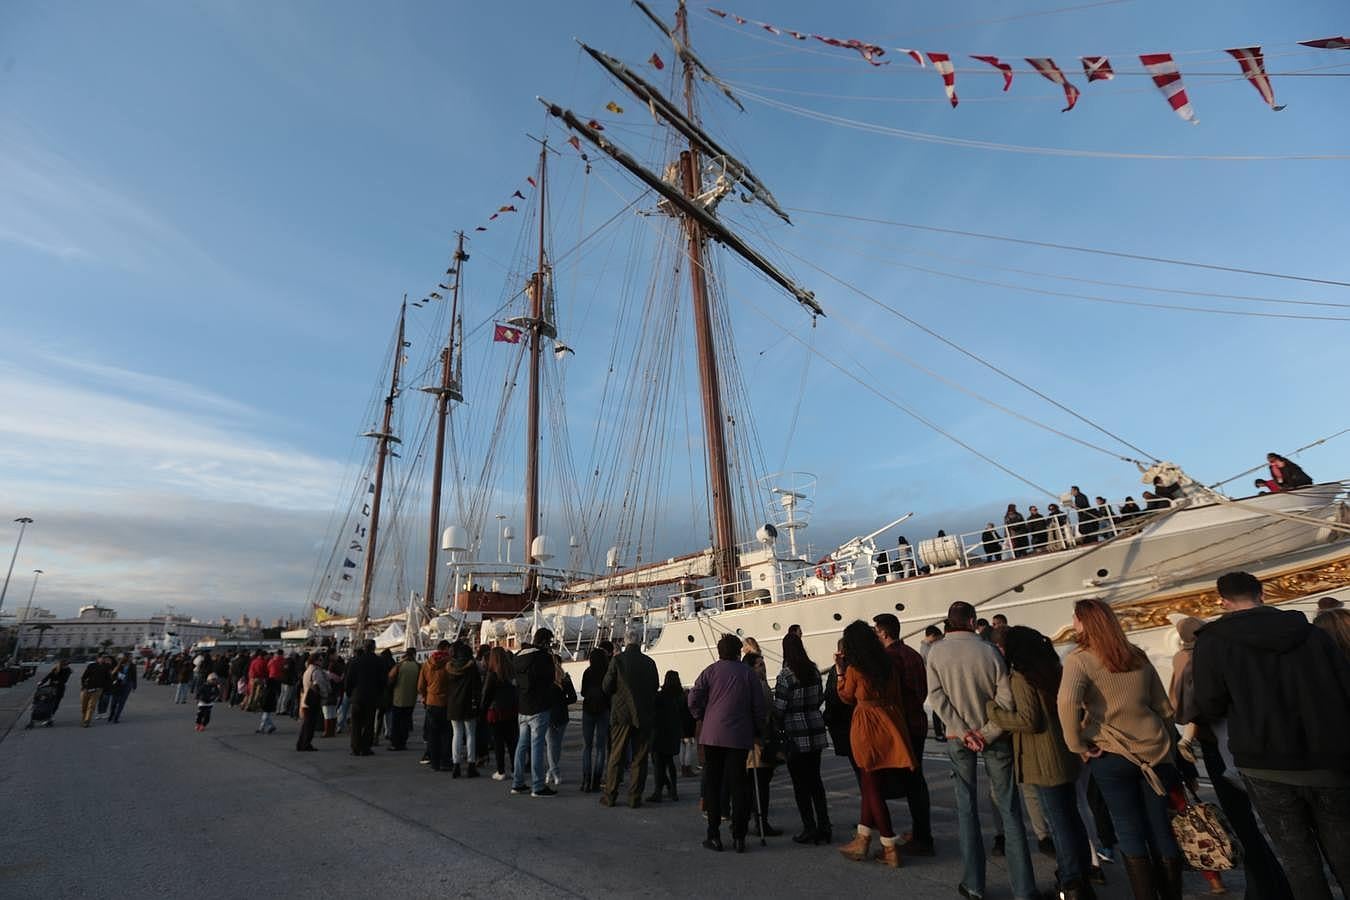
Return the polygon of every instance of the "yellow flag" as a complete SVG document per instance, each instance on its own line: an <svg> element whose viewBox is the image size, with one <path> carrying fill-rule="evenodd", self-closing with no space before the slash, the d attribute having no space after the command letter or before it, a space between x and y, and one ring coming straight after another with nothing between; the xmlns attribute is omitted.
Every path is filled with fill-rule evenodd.
<svg viewBox="0 0 1350 900"><path fill-rule="evenodd" d="M623 114L623 109L616 103L612 101L606 104L607 110L616 114Z"/></svg>

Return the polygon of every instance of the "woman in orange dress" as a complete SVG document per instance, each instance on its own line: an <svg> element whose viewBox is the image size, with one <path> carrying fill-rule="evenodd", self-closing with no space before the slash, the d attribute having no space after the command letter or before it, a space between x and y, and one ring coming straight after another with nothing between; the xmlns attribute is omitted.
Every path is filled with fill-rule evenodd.
<svg viewBox="0 0 1350 900"><path fill-rule="evenodd" d="M836 653L837 689L841 702L855 706L850 729L850 738L853 761L860 772L861 808L857 836L840 850L843 855L856 861L867 860L873 832L878 831L882 848L877 860L896 869L901 863L891 820L884 796L883 784L886 779L903 777L904 770L914 769L914 760L907 739L900 681L889 656L870 625L860 620L848 625L843 634L840 652Z"/></svg>

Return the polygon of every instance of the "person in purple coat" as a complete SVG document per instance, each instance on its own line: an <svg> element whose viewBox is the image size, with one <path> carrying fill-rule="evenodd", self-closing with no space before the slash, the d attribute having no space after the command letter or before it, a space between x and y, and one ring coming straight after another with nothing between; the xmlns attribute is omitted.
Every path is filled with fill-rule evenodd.
<svg viewBox="0 0 1350 900"><path fill-rule="evenodd" d="M723 848L720 838L720 824L726 811L722 808L726 798L730 797L733 846L737 852L745 852L749 816L743 784L748 754L767 717L767 706L764 693L753 670L739 661L742 641L734 635L726 634L717 642L719 660L707 667L698 677L688 695L689 710L695 719L701 721L700 743L704 750L705 767L704 794L708 830L702 847L720 852Z"/></svg>

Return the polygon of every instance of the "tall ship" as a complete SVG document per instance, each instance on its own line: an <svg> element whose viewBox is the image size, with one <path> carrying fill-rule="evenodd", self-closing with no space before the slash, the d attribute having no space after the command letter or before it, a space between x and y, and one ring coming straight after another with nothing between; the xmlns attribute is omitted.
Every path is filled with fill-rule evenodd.
<svg viewBox="0 0 1350 900"><path fill-rule="evenodd" d="M832 288L843 282L770 238L792 220L762 180L702 123L703 98L735 110L736 94L695 52L683 0L669 23L640 0L634 5L664 44L644 68L582 43L580 52L644 119L641 127L609 125L551 98L540 98L553 132L539 139L537 161L519 207L520 236L495 309L467 333L495 337L466 382L463 273L468 256L460 233L445 282L414 306L439 306L445 338L426 370L439 376L424 392L422 450L404 484L427 513L404 537L426 547L420 589L376 588L383 468L397 441L393 425L405 336L400 324L381 420L367 435L375 445L354 496L370 521L360 540L364 579L354 615L328 607L347 596L332 580L358 563L336 552L320 570L310 603L329 631L425 648L445 637L517 647L542 626L553 631L566 665L580 668L594 649L636 627L658 666L690 681L712 660L722 634L754 637L776 670L783 636L796 627L814 660L829 661L845 625L893 612L911 639L941 620L957 599L1068 641L1074 601L1095 596L1111 603L1134 638L1160 662L1171 657L1171 616L1216 614L1215 577L1238 567L1264 580L1269 602L1303 604L1350 585L1350 499L1345 481L1236 497L1204 484L980 358L978 362L1071 414L1109 447L1070 437L1135 469L1147 491L1137 510L1033 483L855 375L860 395L888 404L1035 489L1048 514L948 535L921 513L858 525L855 537L825 548L811 544L813 518L830 503L816 488L850 481L850 472L821 478L768 465L751 399L766 392L742 366L745 336L797 341L811 360L810 329L830 327L829 307L776 257L790 256ZM617 198L617 213L558 252L560 222L578 217L555 213L559 166L569 173L561 192L586 198L595 180ZM865 423L833 422L840 448L859 456L884 452L868 445ZM583 469L567 413L582 406L593 446ZM568 374L576 354L605 355L599 373ZM907 321L973 359L956 341L898 312ZM586 265L603 256L613 277L600 279ZM610 318L587 316L597 297L607 298ZM395 581L418 566L388 559ZM371 616L372 596L383 599L384 619ZM771 375L784 396L800 385ZM787 300L765 310L758 301L775 294ZM639 140L643 152L627 149L619 134ZM739 264L750 275L736 280L726 269ZM559 337L571 325L578 350Z"/></svg>

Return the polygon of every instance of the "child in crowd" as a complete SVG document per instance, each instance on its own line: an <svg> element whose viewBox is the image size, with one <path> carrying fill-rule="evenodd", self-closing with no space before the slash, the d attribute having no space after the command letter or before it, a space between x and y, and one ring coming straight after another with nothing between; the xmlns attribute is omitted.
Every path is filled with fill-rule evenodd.
<svg viewBox="0 0 1350 900"><path fill-rule="evenodd" d="M211 674L207 679L197 690L197 709L195 731L200 732L205 730L210 720L214 703L220 699L219 676Z"/></svg>

